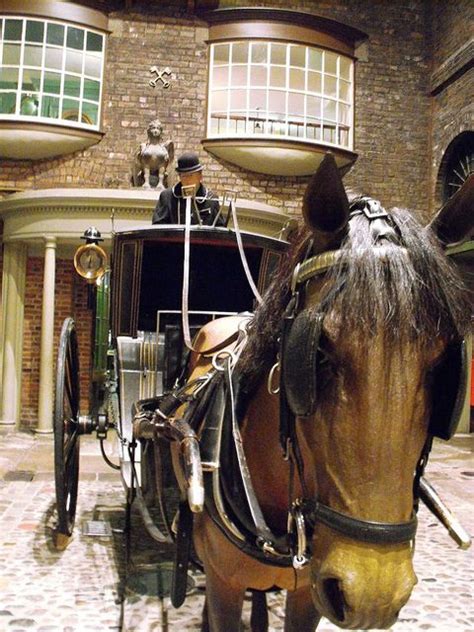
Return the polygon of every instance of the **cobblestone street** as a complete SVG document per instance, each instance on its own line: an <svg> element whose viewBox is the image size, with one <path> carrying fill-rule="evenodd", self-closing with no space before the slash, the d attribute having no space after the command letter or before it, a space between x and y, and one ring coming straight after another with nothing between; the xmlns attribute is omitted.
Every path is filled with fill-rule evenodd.
<svg viewBox="0 0 474 632"><path fill-rule="evenodd" d="M74 538L66 550L58 553L52 545L52 529L54 522L53 438L1 429L0 434L0 508L2 529L0 535L0 631L58 632L119 630L141 632L198 630L203 599L203 577L198 574L193 575L190 594L182 608L175 610L166 598L158 599L157 562L161 562L160 579L164 593L169 579L166 562L168 554L157 550L147 539L138 516L133 515L132 566L127 585L123 591L125 548L123 534L125 497L119 474L106 467L100 455L98 442L91 438L82 438L79 496ZM472 550L462 552L423 505L421 509L414 565L419 581L407 606L402 610L399 622L391 629L396 632L422 630L465 632L474 630L474 618L472 610ZM469 503L473 485L474 469L470 451L474 436L457 436L450 444L436 442L427 471L427 476L467 530L473 532L472 508ZM283 630L283 594L274 594L269 599L271 605L270 626L271 632ZM84 535L83 528L90 520L111 525L113 535L105 536ZM328 632L339 629L323 619L318 630ZM246 605L244 630L248 630L249 609ZM120 594L126 594L122 608L120 604Z"/></svg>

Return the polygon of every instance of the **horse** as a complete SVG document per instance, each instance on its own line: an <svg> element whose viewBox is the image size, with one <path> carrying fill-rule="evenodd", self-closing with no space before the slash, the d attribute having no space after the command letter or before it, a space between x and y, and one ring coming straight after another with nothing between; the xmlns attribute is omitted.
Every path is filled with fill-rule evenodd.
<svg viewBox="0 0 474 632"><path fill-rule="evenodd" d="M385 628L393 625L417 581L413 566L419 479L427 460L433 436L449 437L454 431L462 391L459 365L470 316L466 293L456 271L443 252L446 245L463 239L473 225L474 177L423 227L408 210L393 208L389 214L377 201L361 196L349 200L333 157L329 153L309 182L304 195L302 213L304 222L253 318L230 317L210 322L196 336L189 377L191 384L214 368L225 374L226 393L232 397L230 429L220 437L234 436L230 458L216 466L207 489L204 511L194 514L193 543L206 575L206 596L201 630L213 632L239 632L245 591L286 590L285 631L315 631L322 615L341 628ZM237 329L242 334L211 358L198 350L221 347ZM457 375L452 392L443 394L443 380L453 371ZM267 630L267 622L254 622L254 630ZM203 414L204 422L217 413L208 407ZM239 460L240 470L231 468Z"/></svg>

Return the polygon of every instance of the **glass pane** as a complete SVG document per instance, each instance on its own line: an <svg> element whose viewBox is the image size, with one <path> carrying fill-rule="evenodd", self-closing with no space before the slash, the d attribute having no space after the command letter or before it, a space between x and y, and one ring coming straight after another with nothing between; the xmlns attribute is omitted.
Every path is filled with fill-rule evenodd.
<svg viewBox="0 0 474 632"><path fill-rule="evenodd" d="M279 119L285 118L286 106L286 94L284 91L270 90L269 93L269 104L268 102L269 117Z"/></svg>
<svg viewBox="0 0 474 632"><path fill-rule="evenodd" d="M351 76L351 72L352 60L348 58L344 57L340 57L340 76L345 79L350 80Z"/></svg>
<svg viewBox="0 0 474 632"><path fill-rule="evenodd" d="M59 94L61 86L61 75L57 73L45 72L43 82L43 91L48 93Z"/></svg>
<svg viewBox="0 0 474 632"><path fill-rule="evenodd" d="M307 96L307 108L306 112L308 117L316 118L321 119L321 102L322 100L318 97Z"/></svg>
<svg viewBox="0 0 474 632"><path fill-rule="evenodd" d="M286 68L278 66L270 66L270 85L274 87L286 87Z"/></svg>
<svg viewBox="0 0 474 632"><path fill-rule="evenodd" d="M340 103L339 105L339 109L338 113L339 123L343 124L344 125L350 125L351 121L350 120L350 107L346 105Z"/></svg>
<svg viewBox="0 0 474 632"><path fill-rule="evenodd" d="M282 44L275 44L271 43L271 55L270 59L272 64L286 65L287 46Z"/></svg>
<svg viewBox="0 0 474 632"><path fill-rule="evenodd" d="M12 114L15 113L16 93L0 93L0 113Z"/></svg>
<svg viewBox="0 0 474 632"><path fill-rule="evenodd" d="M101 52L103 48L103 36L99 34L88 31L87 34L87 39L86 48L88 51L92 51Z"/></svg>
<svg viewBox="0 0 474 632"><path fill-rule="evenodd" d="M58 48L46 47L45 56L45 66L51 68L58 69L62 69L63 57L63 50Z"/></svg>
<svg viewBox="0 0 474 632"><path fill-rule="evenodd" d="M339 98L342 100L346 101L350 101L351 99L351 84L345 81L341 80L339 82Z"/></svg>
<svg viewBox="0 0 474 632"><path fill-rule="evenodd" d="M85 53L85 60L84 73L88 75L96 77L100 77L101 71L101 64L102 60L101 56L93 55L95 54Z"/></svg>
<svg viewBox="0 0 474 632"><path fill-rule="evenodd" d="M28 20L26 24L26 41L31 42L43 42L44 34L44 24L43 22Z"/></svg>
<svg viewBox="0 0 474 632"><path fill-rule="evenodd" d="M256 110L266 110L266 90L250 90L249 95L249 109Z"/></svg>
<svg viewBox="0 0 474 632"><path fill-rule="evenodd" d="M308 72L308 91L311 92L321 93L322 84L321 83L321 79L322 75L318 72Z"/></svg>
<svg viewBox="0 0 474 632"><path fill-rule="evenodd" d="M67 32L67 38L66 43L67 47L79 50L83 50L84 46L84 30L77 28L69 26Z"/></svg>
<svg viewBox="0 0 474 632"><path fill-rule="evenodd" d="M293 119L295 115L304 115L304 100L305 98L303 94L289 93L288 98L288 112L290 117L290 114Z"/></svg>
<svg viewBox="0 0 474 632"><path fill-rule="evenodd" d="M74 100L70 99L63 99L62 114L61 118L65 120L78 121L79 117L79 101Z"/></svg>
<svg viewBox="0 0 474 632"><path fill-rule="evenodd" d="M290 68L289 75L289 85L290 89L299 90L304 90L305 86L305 71L297 69Z"/></svg>
<svg viewBox="0 0 474 632"><path fill-rule="evenodd" d="M247 66L232 66L232 78L231 82L232 86L243 86L247 85L247 76L248 70Z"/></svg>
<svg viewBox="0 0 474 632"><path fill-rule="evenodd" d="M322 51L312 48L308 48L308 68L312 70L322 71Z"/></svg>
<svg viewBox="0 0 474 632"><path fill-rule="evenodd" d="M100 82L88 79L84 79L83 98L94 101L98 102L100 97Z"/></svg>
<svg viewBox="0 0 474 632"><path fill-rule="evenodd" d="M236 90L232 90L230 94L231 94L230 99L230 110L243 110L247 109L247 91L238 89Z"/></svg>
<svg viewBox="0 0 474 632"><path fill-rule="evenodd" d="M333 53L326 51L325 54L325 66L324 70L326 73L337 74L337 55Z"/></svg>
<svg viewBox="0 0 474 632"><path fill-rule="evenodd" d="M248 64L248 52L249 46L247 42L242 43L234 43L232 49L232 63L239 63Z"/></svg>
<svg viewBox="0 0 474 632"><path fill-rule="evenodd" d="M323 141L326 142L335 143L336 136L335 133L335 128L333 127L324 126L323 131Z"/></svg>
<svg viewBox="0 0 474 632"><path fill-rule="evenodd" d="M214 46L214 64L225 64L229 62L229 54L230 46L227 44L220 44Z"/></svg>
<svg viewBox="0 0 474 632"><path fill-rule="evenodd" d="M342 146L348 146L349 144L349 135L348 130L343 129L339 129L339 144Z"/></svg>
<svg viewBox="0 0 474 632"><path fill-rule="evenodd" d="M3 47L3 65L19 65L20 61L21 45L17 44L7 44L5 43Z"/></svg>
<svg viewBox="0 0 474 632"><path fill-rule="evenodd" d="M84 53L70 50L66 50L66 70L71 72L82 73L82 68L83 54Z"/></svg>
<svg viewBox="0 0 474 632"><path fill-rule="evenodd" d="M224 90L212 92L211 97L211 112L221 111L226 112L228 105L228 91Z"/></svg>
<svg viewBox="0 0 474 632"><path fill-rule="evenodd" d="M300 46L290 46L290 65L305 68L306 47Z"/></svg>
<svg viewBox="0 0 474 632"><path fill-rule="evenodd" d="M20 112L21 114L29 116L37 116L39 113L39 95L34 95L30 93L24 93L21 95Z"/></svg>
<svg viewBox="0 0 474 632"><path fill-rule="evenodd" d="M23 25L22 20L10 19L5 19L4 36L5 40L17 41L21 41L22 37L22 27Z"/></svg>
<svg viewBox="0 0 474 632"><path fill-rule="evenodd" d="M228 86L229 80L229 66L222 66L220 67L213 67L213 78L212 80L214 88L224 87Z"/></svg>
<svg viewBox="0 0 474 632"><path fill-rule="evenodd" d="M336 103L335 101L323 100L323 118L326 120L335 121L336 119Z"/></svg>
<svg viewBox="0 0 474 632"><path fill-rule="evenodd" d="M327 96L335 98L337 97L337 79L336 77L327 76L325 77L324 90L324 94Z"/></svg>
<svg viewBox="0 0 474 632"><path fill-rule="evenodd" d="M31 66L42 66L42 60L43 46L25 45L24 54L24 64Z"/></svg>
<svg viewBox="0 0 474 632"><path fill-rule="evenodd" d="M3 19L0 19L0 37L3 41Z"/></svg>
<svg viewBox="0 0 474 632"><path fill-rule="evenodd" d="M64 82L64 94L68 96L72 96L79 97L80 95L81 79L82 78L70 75L65 75Z"/></svg>
<svg viewBox="0 0 474 632"><path fill-rule="evenodd" d="M63 25L52 23L48 23L47 28L47 43L52 44L63 46L64 44L64 37L65 29Z"/></svg>
<svg viewBox="0 0 474 632"><path fill-rule="evenodd" d="M251 66L250 73L250 86L267 86L267 66Z"/></svg>
<svg viewBox="0 0 474 632"><path fill-rule="evenodd" d="M82 112L81 121L88 124L92 125L96 125L98 122L98 105L84 102L82 104Z"/></svg>
<svg viewBox="0 0 474 632"><path fill-rule="evenodd" d="M43 96L42 101L41 115L50 118L59 118L59 98L50 96Z"/></svg>
<svg viewBox="0 0 474 632"><path fill-rule="evenodd" d="M39 92L41 88L41 70L36 70L24 69L23 74L22 85L22 89L26 91L30 91Z"/></svg>
<svg viewBox="0 0 474 632"><path fill-rule="evenodd" d="M18 76L19 70L16 68L2 68L0 71L0 89L5 89L16 90L18 87Z"/></svg>
<svg viewBox="0 0 474 632"><path fill-rule="evenodd" d="M268 47L266 43L252 43L252 47L251 58L252 63L267 63L267 53Z"/></svg>

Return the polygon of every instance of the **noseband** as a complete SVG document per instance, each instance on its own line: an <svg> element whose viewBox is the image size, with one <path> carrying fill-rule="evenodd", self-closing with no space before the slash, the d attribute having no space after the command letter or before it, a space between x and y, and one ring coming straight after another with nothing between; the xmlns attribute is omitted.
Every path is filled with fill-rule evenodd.
<svg viewBox="0 0 474 632"><path fill-rule="evenodd" d="M307 363L302 362L304 369L310 368L310 379L303 382L301 372L289 380L285 370L291 360L287 357L288 343L295 320L301 313L303 286L310 279L322 275L339 262L342 254L340 250L335 250L309 257L295 267L291 289L292 295L284 315L281 329L280 358L282 367L280 383L280 439L285 455L295 464L300 480L304 496L308 497L304 482L302 457L298 443L295 421L297 416L309 416L315 412L316 404L316 393L309 392L316 374L317 340L308 341L308 327L298 326L304 334L291 359L293 365L297 364L301 367L301 352L310 354ZM300 499L294 503L292 510L300 513L306 525L312 529L319 523L349 538L372 544L395 544L408 542L416 536L417 520L415 511L408 522L391 523L362 520L337 511L317 500ZM369 221L371 233L375 244L383 238L389 241L398 242L398 236L389 216L377 201L367 198L360 198L351 207L350 217L363 213ZM320 304L315 310L321 328L324 315L324 305ZM289 384L297 390L296 395L289 392ZM300 559L305 554L298 550L296 557Z"/></svg>

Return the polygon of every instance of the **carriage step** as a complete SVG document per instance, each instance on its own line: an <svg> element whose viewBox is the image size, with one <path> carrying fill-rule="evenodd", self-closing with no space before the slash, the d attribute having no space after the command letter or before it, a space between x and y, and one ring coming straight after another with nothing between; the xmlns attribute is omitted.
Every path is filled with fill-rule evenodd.
<svg viewBox="0 0 474 632"><path fill-rule="evenodd" d="M92 520L88 521L83 521L82 526L82 536L101 537L112 537L112 529L110 523L108 522L96 520Z"/></svg>
<svg viewBox="0 0 474 632"><path fill-rule="evenodd" d="M28 470L17 470L15 471L7 471L4 476L4 480L10 482L30 482L33 480L35 472Z"/></svg>

